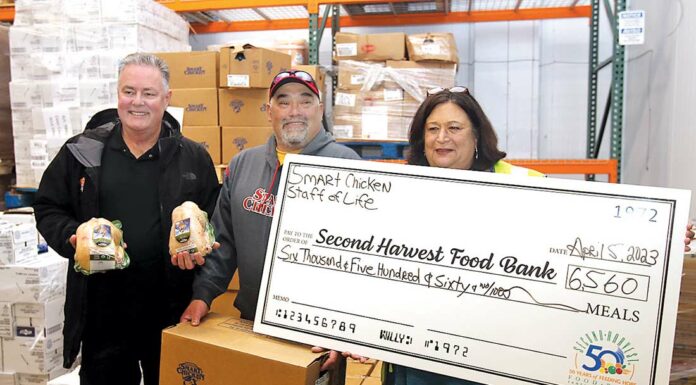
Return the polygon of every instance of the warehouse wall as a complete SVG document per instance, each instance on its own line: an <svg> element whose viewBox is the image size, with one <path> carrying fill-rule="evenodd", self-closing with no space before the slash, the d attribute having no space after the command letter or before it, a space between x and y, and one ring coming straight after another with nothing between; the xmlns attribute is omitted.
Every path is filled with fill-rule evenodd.
<svg viewBox="0 0 696 385"><path fill-rule="evenodd" d="M363 33L402 32L409 34L429 31L454 32L460 61L456 84L468 86L480 102L491 119L500 137L501 146L511 158L585 158L589 29L587 19L563 19L555 20L412 26L343 28L344 32ZM271 42L279 36L287 40L307 38L307 30L203 34L190 37L190 42L194 50L201 50L212 44L266 40ZM320 63L331 63L330 30L326 30L320 46Z"/></svg>
<svg viewBox="0 0 696 385"><path fill-rule="evenodd" d="M646 11L646 37L644 45L629 47L626 86L626 103L623 176L624 183L680 188L696 191L696 175L692 165L696 165L696 107L696 71L696 4L692 1L668 0L657 2L646 0L634 0L631 4L631 9L642 9ZM692 201L691 218L696 217L696 210Z"/></svg>

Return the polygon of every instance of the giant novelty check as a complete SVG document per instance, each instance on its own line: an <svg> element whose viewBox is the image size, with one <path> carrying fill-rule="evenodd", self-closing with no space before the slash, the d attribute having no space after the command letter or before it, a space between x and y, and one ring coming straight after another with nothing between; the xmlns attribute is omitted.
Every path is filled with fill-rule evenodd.
<svg viewBox="0 0 696 385"><path fill-rule="evenodd" d="M667 384L669 376L690 197L689 191L431 168L348 160L288 155L285 161L274 214L254 330L261 333L371 357L406 366L489 384Z"/></svg>

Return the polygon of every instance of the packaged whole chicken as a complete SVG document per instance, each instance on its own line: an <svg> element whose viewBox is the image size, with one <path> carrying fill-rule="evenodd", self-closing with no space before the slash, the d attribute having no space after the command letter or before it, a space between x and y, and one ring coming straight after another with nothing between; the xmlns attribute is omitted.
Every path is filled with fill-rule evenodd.
<svg viewBox="0 0 696 385"><path fill-rule="evenodd" d="M79 226L76 232L77 237L75 259L74 267L76 271L88 275L93 273L126 268L130 264L130 260L123 246L123 234L121 228L121 223L117 221L112 222L102 218L93 218Z"/></svg>
<svg viewBox="0 0 696 385"><path fill-rule="evenodd" d="M194 202L186 201L172 211L172 227L170 233L169 247L170 253L173 256L180 252L187 251L192 254L198 252L204 256L211 252L215 237L213 226L208 220L207 213L199 208Z"/></svg>

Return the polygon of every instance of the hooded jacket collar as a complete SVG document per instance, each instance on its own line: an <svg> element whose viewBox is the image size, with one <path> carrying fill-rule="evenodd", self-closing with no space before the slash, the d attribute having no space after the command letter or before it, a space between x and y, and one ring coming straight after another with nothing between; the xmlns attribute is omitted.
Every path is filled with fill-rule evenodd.
<svg viewBox="0 0 696 385"><path fill-rule="evenodd" d="M322 128L317 134L300 153L304 155L312 155L317 153L326 146L335 141L332 135ZM278 160L276 150L277 142L274 134L267 141L265 154L267 163L271 168L275 168L278 163Z"/></svg>
<svg viewBox="0 0 696 385"><path fill-rule="evenodd" d="M72 154L84 167L89 168L100 167L103 149L110 136L116 133L120 132L121 125L116 109L108 109L99 112L93 116L87 124L84 133L78 136L75 141L66 145ZM162 132L158 141L158 145L162 164L168 164L181 144L180 142L182 137L179 123L172 115L165 111L162 123Z"/></svg>

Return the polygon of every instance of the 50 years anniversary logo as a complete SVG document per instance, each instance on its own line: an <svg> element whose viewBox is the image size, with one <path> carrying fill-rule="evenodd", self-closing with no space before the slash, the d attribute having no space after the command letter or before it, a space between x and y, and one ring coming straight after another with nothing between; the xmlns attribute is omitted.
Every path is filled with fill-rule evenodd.
<svg viewBox="0 0 696 385"><path fill-rule="evenodd" d="M638 354L628 339L615 332L598 330L589 332L579 338L573 346L575 352L574 361L575 367L569 370L568 379L568 385L638 385L633 379L639 359Z"/></svg>

